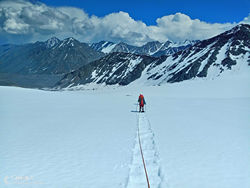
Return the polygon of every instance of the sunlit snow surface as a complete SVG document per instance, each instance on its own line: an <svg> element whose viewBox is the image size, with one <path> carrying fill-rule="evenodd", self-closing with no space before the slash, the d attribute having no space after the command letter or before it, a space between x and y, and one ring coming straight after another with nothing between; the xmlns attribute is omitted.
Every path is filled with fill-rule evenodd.
<svg viewBox="0 0 250 188"><path fill-rule="evenodd" d="M142 171L143 167L138 149L137 126L140 125L142 130L142 146L144 150L151 188L250 188L250 83L250 79L246 78L229 77L231 79L190 81L174 84L150 87L139 87L140 82L129 87L100 88L96 90L92 90L95 86L81 87L89 90L79 90L80 86L73 91L58 91L54 92L8 87L0 87L0 188L16 188L98 188L102 187L117 188L133 188L146 187L146 179ZM135 112L137 98L140 93L144 94L147 103L146 114L139 114Z"/></svg>

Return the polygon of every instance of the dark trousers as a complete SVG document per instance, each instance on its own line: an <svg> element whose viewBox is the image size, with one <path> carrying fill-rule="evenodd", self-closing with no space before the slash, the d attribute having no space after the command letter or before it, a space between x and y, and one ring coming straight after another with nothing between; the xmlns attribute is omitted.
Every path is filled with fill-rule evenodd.
<svg viewBox="0 0 250 188"><path fill-rule="evenodd" d="M144 112L144 105L139 105L139 112Z"/></svg>

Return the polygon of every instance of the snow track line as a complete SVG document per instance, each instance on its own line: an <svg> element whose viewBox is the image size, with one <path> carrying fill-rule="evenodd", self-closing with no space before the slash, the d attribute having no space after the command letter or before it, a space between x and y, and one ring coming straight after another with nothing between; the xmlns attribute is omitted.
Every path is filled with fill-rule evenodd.
<svg viewBox="0 0 250 188"><path fill-rule="evenodd" d="M145 162L143 153L141 144L140 133L139 122L138 124L138 138L139 142L140 150L141 155L143 164L146 177L148 188L150 188L150 185L147 171Z"/></svg>
<svg viewBox="0 0 250 188"><path fill-rule="evenodd" d="M155 142L154 135L149 122L147 118L145 113L137 113L136 115L137 121L137 125L134 145L132 159L131 161L129 175L125 187L128 188L161 188L165 188L169 186L165 186L164 178L160 164L159 153ZM144 180L146 176L146 181Z"/></svg>

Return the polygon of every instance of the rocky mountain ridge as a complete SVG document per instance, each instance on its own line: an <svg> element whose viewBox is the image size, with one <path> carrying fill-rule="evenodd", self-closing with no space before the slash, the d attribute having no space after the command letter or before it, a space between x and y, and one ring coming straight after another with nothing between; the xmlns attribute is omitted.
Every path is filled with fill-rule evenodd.
<svg viewBox="0 0 250 188"><path fill-rule="evenodd" d="M111 85L116 84L123 85L127 85L135 81L157 85L168 82L172 83L197 78L205 78L213 79L229 71L244 71L250 67L250 25L245 24L241 24L232 29L212 38L198 42L191 46L172 55L156 57L120 52L111 53L104 57L88 65L81 67L80 69L67 74L55 85L59 88L76 86L78 85L91 83Z"/></svg>

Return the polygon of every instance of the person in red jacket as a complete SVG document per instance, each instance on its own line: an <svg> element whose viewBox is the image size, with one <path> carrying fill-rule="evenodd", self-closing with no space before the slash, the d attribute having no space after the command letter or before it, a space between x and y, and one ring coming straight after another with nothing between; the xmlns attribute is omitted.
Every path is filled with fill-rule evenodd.
<svg viewBox="0 0 250 188"><path fill-rule="evenodd" d="M139 112L144 112L144 106L146 103L143 95L141 94L140 93L138 101L139 105Z"/></svg>

